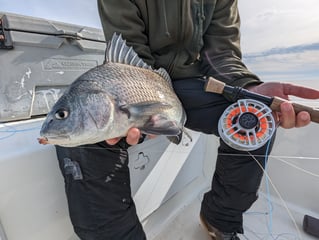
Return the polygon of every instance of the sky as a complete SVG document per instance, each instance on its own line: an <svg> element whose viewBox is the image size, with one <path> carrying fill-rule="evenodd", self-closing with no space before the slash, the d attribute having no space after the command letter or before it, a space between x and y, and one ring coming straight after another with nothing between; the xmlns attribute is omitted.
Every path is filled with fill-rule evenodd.
<svg viewBox="0 0 319 240"><path fill-rule="evenodd" d="M319 81L319 33L318 29L319 23L319 7L318 0L239 0L239 9L241 17L241 43L244 60L249 69L256 73L265 81L271 80L278 81L299 81L314 84ZM10 12L76 24L92 27L101 28L99 17L95 0L57 0L53 1L33 0L0 0L1 11Z"/></svg>

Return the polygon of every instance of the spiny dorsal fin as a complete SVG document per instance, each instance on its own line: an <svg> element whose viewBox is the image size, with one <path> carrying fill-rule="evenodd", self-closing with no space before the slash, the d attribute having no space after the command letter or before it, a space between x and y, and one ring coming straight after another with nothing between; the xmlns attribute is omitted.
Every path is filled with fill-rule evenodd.
<svg viewBox="0 0 319 240"><path fill-rule="evenodd" d="M155 72L161 76L163 78L168 81L171 85L172 87L171 79L167 71L163 68L159 68L159 69L153 71Z"/></svg>
<svg viewBox="0 0 319 240"><path fill-rule="evenodd" d="M120 63L134 66L148 69L153 70L152 68L141 59L133 49L133 48L126 45L126 40L123 40L122 36L123 35L114 33L111 40L108 42L105 57L105 62Z"/></svg>
<svg viewBox="0 0 319 240"><path fill-rule="evenodd" d="M105 63L109 62L116 63L120 63L130 65L147 69L154 71L166 80L171 84L171 79L169 75L165 69L164 68L160 68L156 70L155 70L141 59L138 55L134 50L133 48L126 45L126 40L123 40L122 35L120 34L114 33L111 40L109 41L107 45L107 49L105 55Z"/></svg>

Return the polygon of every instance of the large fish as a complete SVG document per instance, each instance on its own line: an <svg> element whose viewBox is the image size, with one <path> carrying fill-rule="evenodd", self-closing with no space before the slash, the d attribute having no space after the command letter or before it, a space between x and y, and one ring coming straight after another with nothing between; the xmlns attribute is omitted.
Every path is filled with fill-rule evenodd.
<svg viewBox="0 0 319 240"><path fill-rule="evenodd" d="M127 46L121 35L114 34L107 46L104 64L87 71L72 83L56 103L48 114L42 126L39 140L40 144L51 144L69 147L95 143L108 139L125 136L131 127L138 127L144 134L165 135L173 142L179 143L186 118L184 110L178 98L174 92L169 75L163 68L155 70L144 62L131 47Z"/></svg>

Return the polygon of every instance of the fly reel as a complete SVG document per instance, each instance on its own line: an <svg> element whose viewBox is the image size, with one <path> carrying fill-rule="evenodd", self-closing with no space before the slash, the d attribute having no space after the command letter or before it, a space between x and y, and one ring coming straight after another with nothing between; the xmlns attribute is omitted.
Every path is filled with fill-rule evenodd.
<svg viewBox="0 0 319 240"><path fill-rule="evenodd" d="M235 149L242 151L252 151L257 149L263 146L273 135L276 129L275 122L272 114L272 110L268 106L261 102L251 99L241 99L236 102L228 107L224 112L220 118L218 126L219 133L224 142Z"/></svg>

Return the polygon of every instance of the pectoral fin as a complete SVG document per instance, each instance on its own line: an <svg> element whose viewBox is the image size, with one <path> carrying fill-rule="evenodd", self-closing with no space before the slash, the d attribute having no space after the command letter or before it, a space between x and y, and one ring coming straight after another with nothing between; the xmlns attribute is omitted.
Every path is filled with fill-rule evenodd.
<svg viewBox="0 0 319 240"><path fill-rule="evenodd" d="M138 128L145 134L158 135L165 135L172 143L179 144L181 140L183 132L181 128L178 123L169 119L164 115L157 112L173 107L169 104L160 102L143 102L145 103L140 103L132 105L124 104L120 106L120 110L127 114L129 119L133 121L136 119L144 119L148 117L148 119L144 125Z"/></svg>
<svg viewBox="0 0 319 240"><path fill-rule="evenodd" d="M164 109L168 109L172 107L172 105L166 103L158 102L140 102L142 103L132 104L123 104L119 106L120 110L127 114L129 119L140 119L145 117L146 116L151 116L156 115L159 111L159 109L163 110Z"/></svg>
<svg viewBox="0 0 319 240"><path fill-rule="evenodd" d="M176 144L179 144L181 140L182 136L182 130L174 121L168 120L165 116L159 115L155 115L151 117L150 117L149 121L146 122L144 126L140 128L141 131L146 134L159 135L165 135L172 142Z"/></svg>
<svg viewBox="0 0 319 240"><path fill-rule="evenodd" d="M158 114L150 117L148 121L140 129L147 134L162 135L173 136L178 135L181 131L180 129L175 122L168 119L165 116Z"/></svg>

